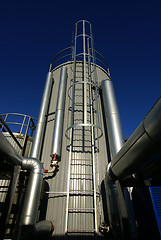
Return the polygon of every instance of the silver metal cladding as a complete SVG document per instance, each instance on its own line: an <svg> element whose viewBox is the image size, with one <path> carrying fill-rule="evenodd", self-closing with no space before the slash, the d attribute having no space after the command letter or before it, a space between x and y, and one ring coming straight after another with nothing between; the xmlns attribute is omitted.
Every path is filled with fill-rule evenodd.
<svg viewBox="0 0 161 240"><path fill-rule="evenodd" d="M138 169L140 167L147 161L151 158L154 157L157 152L160 151L159 149L161 137L161 97L158 101L147 115L143 121L137 128L127 141L123 147L114 158L111 164L111 169L114 174L120 179L122 179L126 178L136 172Z"/></svg>
<svg viewBox="0 0 161 240"><path fill-rule="evenodd" d="M63 128L64 114L65 102L66 94L67 76L67 69L64 65L61 69L59 85L58 93L56 110L55 117L55 123L54 127L52 144L51 149L51 155L53 158L53 156L56 152L56 155L60 157L61 155L62 140Z"/></svg>
<svg viewBox="0 0 161 240"><path fill-rule="evenodd" d="M107 80L102 81L101 86L102 86L102 90L103 100L105 111L106 120L107 128L109 139L110 152L111 156L111 161L113 158L122 147L124 144L124 138L121 123L119 112L115 95L112 81L109 79L105 79Z"/></svg>
<svg viewBox="0 0 161 240"><path fill-rule="evenodd" d="M110 79L106 79L101 82L102 90L103 101L105 113L107 130L108 134L109 147L110 149L111 163L112 163L114 157L124 144L124 140L122 128L120 118L119 112L116 99L112 81ZM107 173L106 173L104 182L105 184L106 195L107 203L108 214L110 225L113 231L117 236L121 236L120 220L118 207L118 203L116 187L114 183L116 179L111 178L111 175L109 175L109 170L113 176L111 169L110 163Z"/></svg>
<svg viewBox="0 0 161 240"><path fill-rule="evenodd" d="M40 161L36 159L32 158L24 158L22 164L22 168L26 170L30 170L30 175L27 187L25 199L21 217L21 225L34 225L36 224L36 220L37 212L39 204L41 189L42 182L43 176L43 167Z"/></svg>
<svg viewBox="0 0 161 240"><path fill-rule="evenodd" d="M50 96L52 85L52 73L50 72L48 72L45 85L44 91L41 103L38 120L36 128L34 140L31 153L31 157L39 159L40 157L40 152L41 150L43 137L44 133L46 118L47 113L48 109Z"/></svg>

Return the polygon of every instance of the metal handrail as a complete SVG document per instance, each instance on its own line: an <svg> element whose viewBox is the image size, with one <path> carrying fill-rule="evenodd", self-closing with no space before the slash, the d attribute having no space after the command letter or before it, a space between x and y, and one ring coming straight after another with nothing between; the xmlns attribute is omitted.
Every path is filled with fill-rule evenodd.
<svg viewBox="0 0 161 240"><path fill-rule="evenodd" d="M17 139L12 132L6 123L0 115L0 121L3 125L6 130L7 130L13 139L17 144L20 148L21 150L22 148L22 147L20 143L19 143Z"/></svg>
<svg viewBox="0 0 161 240"><path fill-rule="evenodd" d="M36 128L36 123L37 119L30 116L24 114L14 113L5 113L0 115L0 122L2 123L0 131L3 132L5 132L5 130L9 133L12 138L16 143L22 151L22 155L24 154L25 150L26 143L28 134L29 134L29 129L31 130L30 135L32 138L33 132ZM9 116L13 116L22 117L22 122L11 121L7 121L7 120ZM23 144L20 144L16 137L15 137L14 133L19 133L19 136L23 136ZM16 126L13 130L8 126L10 125L15 125L20 127L20 131L17 131ZM26 121L27 118L27 123Z"/></svg>
<svg viewBox="0 0 161 240"><path fill-rule="evenodd" d="M74 48L72 47L68 47L64 49L57 53L52 60L50 64L50 70L51 72L59 61L60 63L60 60L67 57L72 56L72 52L71 52L68 54L63 55L63 56L58 58L57 60L58 55L59 56L63 53L69 50L70 49ZM56 61L54 60L57 59Z"/></svg>
<svg viewBox="0 0 161 240"><path fill-rule="evenodd" d="M56 67L59 65L60 65L61 60L64 59L68 58L68 61L71 61L72 60L72 56L73 54L71 50L69 53L66 52L73 49L72 45L71 47L68 47L62 50L55 55L50 64L50 71L51 71ZM109 69L108 64L104 57L99 52L95 50L93 50L96 56L94 58L96 62L97 65L98 63L98 66L102 67L107 73L109 76ZM65 61L61 63L63 63L67 62L64 60ZM90 50L91 52L91 49Z"/></svg>
<svg viewBox="0 0 161 240"><path fill-rule="evenodd" d="M32 120L32 125L35 125L34 127L36 128L36 126L35 122L33 121L37 121L37 119L28 115L17 113L5 113L0 115L4 121L7 125L17 125L21 126L20 131L18 132L20 135L23 134L23 130L27 128L28 125L28 120L29 122L31 118ZM13 115L14 116L22 116L22 122L12 121L7 121L8 117ZM4 127L5 126L2 126L0 131L2 132ZM25 123L26 119L28 119L27 122L27 123ZM14 131L17 132L17 130Z"/></svg>

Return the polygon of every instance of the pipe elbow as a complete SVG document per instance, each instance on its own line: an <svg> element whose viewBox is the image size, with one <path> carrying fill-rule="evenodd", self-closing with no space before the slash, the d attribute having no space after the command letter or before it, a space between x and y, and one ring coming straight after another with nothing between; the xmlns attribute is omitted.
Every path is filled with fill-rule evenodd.
<svg viewBox="0 0 161 240"><path fill-rule="evenodd" d="M41 240L46 239L46 240L50 238L54 230L54 226L53 222L45 220L46 221L41 221L34 225L22 225L21 228L21 235L23 240L29 240L27 239L34 240Z"/></svg>
<svg viewBox="0 0 161 240"><path fill-rule="evenodd" d="M32 157L28 158L23 158L22 163L22 169L26 170L30 170L35 173L42 174L43 174L43 166L41 162L37 159L35 158L31 158Z"/></svg>
<svg viewBox="0 0 161 240"><path fill-rule="evenodd" d="M110 183L116 183L114 182L118 179L117 178L113 172L111 168L111 161L107 166L107 168L105 177L105 181L109 182Z"/></svg>

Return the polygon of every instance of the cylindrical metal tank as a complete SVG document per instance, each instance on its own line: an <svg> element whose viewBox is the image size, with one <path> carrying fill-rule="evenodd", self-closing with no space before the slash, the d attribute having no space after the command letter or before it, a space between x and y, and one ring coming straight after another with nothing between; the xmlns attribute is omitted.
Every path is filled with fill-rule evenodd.
<svg viewBox="0 0 161 240"><path fill-rule="evenodd" d="M46 178L49 191L47 189L47 200L46 219L53 219L55 223L55 229L53 235L56 239L58 235L64 235L64 228L68 234L69 229L75 229L75 236L80 234L76 231L82 229L82 235L86 235L85 230L89 229L92 235L99 232L99 225L104 221L103 204L99 199L100 193L100 186L104 178L107 163L106 142L104 131L103 115L101 107L101 100L99 94L99 87L102 80L110 77L108 71L108 66L101 65L94 63L88 64L89 57L86 55L86 64L84 65L81 57L77 56L77 60L74 66L74 58L61 64L62 58L62 54L65 56L71 53L71 49L66 49L56 56L60 58L60 65L54 65L54 61L58 63L56 58L54 58L52 70L54 81L54 86L52 89L43 143L42 148L41 160L44 164L44 169L48 169L51 150L51 145L53 138L53 130L55 126L57 106L57 101L59 93L60 77L62 67L66 67L68 76L65 97L65 105L63 121L63 133L61 141L62 146L61 161L59 164L59 168L56 172L48 174ZM93 189L93 177L94 175L95 187L95 203L96 215L94 211ZM75 212L72 217L72 213L66 214L68 210L73 208L79 209L80 213ZM68 207L67 206L68 193L73 191ZM91 70L92 80L88 77ZM84 66L86 70L86 76L84 76ZM94 70L96 74L96 79L94 79ZM99 210L100 208L102 212L100 217ZM94 99L91 105L91 97ZM83 100L86 95L86 102ZM71 175L75 173L75 177ZM105 60L101 59L102 63ZM68 179L71 179L70 184ZM73 217L76 219L73 222ZM84 81L86 78L86 84ZM95 82L97 80L97 86ZM86 111L86 117L84 113ZM74 69L76 70L74 74ZM99 117L99 126L98 124Z"/></svg>

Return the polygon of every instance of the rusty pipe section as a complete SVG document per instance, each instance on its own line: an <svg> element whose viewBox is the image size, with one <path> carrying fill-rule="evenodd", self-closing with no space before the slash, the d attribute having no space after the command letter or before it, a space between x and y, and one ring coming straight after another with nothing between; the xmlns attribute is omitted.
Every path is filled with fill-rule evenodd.
<svg viewBox="0 0 161 240"><path fill-rule="evenodd" d="M32 158L22 158L3 135L0 131L0 159L7 162L12 165L17 165L21 166L23 170L28 170L30 173L29 179L25 196L22 212L21 221L20 223L22 231L23 239L34 239L39 238L40 240L42 236L50 237L53 231L53 223L49 221L45 221L37 223L36 224L37 212L40 198L41 188L43 176L43 167L40 161L36 159Z"/></svg>

